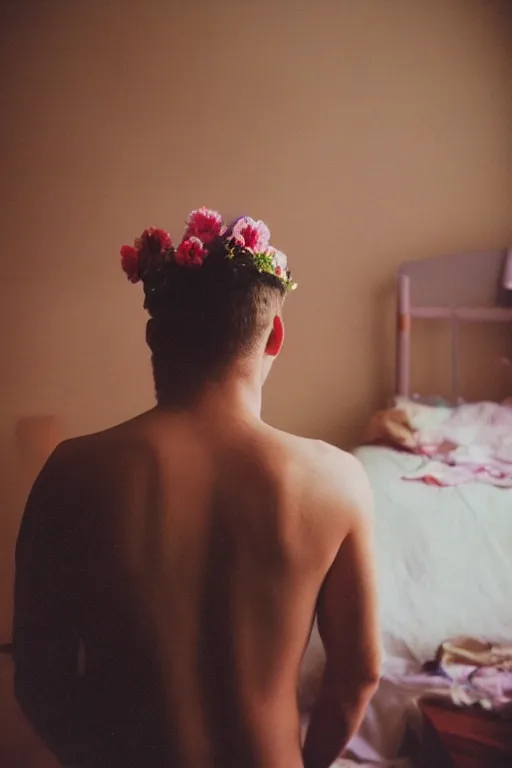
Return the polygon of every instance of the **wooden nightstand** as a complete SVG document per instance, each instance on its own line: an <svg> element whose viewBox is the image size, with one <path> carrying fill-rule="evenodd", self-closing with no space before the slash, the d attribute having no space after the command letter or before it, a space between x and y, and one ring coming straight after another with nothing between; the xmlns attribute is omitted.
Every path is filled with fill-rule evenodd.
<svg viewBox="0 0 512 768"><path fill-rule="evenodd" d="M421 751L420 768L512 768L512 720L505 720L482 710L467 710L455 708L438 700L424 699L419 704L424 723Z"/></svg>

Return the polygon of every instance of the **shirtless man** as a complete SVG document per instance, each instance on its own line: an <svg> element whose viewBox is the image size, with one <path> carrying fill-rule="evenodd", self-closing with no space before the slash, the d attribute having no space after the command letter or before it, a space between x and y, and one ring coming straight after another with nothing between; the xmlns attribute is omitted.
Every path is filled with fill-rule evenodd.
<svg viewBox="0 0 512 768"><path fill-rule="evenodd" d="M132 247L122 247L123 266L132 282L143 282L157 398L156 409L107 431L60 444L36 481L27 505L17 544L14 643L16 695L29 720L64 765L96 768L329 768L357 728L379 677L379 650L371 534L371 494L363 470L355 459L326 444L289 435L264 424L260 416L262 386L283 343L282 305L287 289L294 287L283 254L269 247L269 232L263 224L244 217L226 230L219 215L201 208L190 215L183 241L175 249L167 232L147 229ZM302 747L297 699L299 667L316 615L327 658L321 691Z"/></svg>

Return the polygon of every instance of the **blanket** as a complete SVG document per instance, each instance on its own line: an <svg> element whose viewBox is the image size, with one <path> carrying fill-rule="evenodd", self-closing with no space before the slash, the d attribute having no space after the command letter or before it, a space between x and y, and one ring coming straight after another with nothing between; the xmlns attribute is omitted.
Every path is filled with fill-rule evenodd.
<svg viewBox="0 0 512 768"><path fill-rule="evenodd" d="M445 404L433 405L409 400L405 398L397 398L392 408L379 412L372 420L367 431L365 442L372 444L384 444L414 453L425 458L420 467L413 473L404 476L405 480L418 481L440 486L454 486L469 482L480 482L512 489L512 403L510 399L501 404L489 402L465 404L452 408Z"/></svg>

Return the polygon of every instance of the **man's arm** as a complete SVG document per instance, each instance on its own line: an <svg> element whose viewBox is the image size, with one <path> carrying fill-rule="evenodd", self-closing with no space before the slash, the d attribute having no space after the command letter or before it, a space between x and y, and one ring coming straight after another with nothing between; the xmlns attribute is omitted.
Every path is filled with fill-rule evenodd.
<svg viewBox="0 0 512 768"><path fill-rule="evenodd" d="M356 460L350 459L349 473L343 472L343 477L347 482L347 494L340 498L341 507L347 509L350 517L348 534L341 545L320 592L317 609L318 628L326 653L326 664L320 693L313 711L304 746L304 768L328 768L340 755L359 727L378 682L380 669L380 650L373 546L372 495L364 470Z"/></svg>
<svg viewBox="0 0 512 768"><path fill-rule="evenodd" d="M76 727L78 638L73 630L74 598L67 567L74 557L68 549L68 536L69 510L65 509L59 480L58 455L54 454L43 469L30 494L22 521L16 547L16 562L13 641L14 676L15 694L22 710L44 742L63 763L74 761L77 736Z"/></svg>

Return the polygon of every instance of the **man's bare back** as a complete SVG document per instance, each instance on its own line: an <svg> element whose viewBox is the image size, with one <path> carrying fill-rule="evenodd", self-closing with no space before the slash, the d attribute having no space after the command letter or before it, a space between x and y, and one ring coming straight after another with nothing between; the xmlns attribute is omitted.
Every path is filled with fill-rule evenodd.
<svg viewBox="0 0 512 768"><path fill-rule="evenodd" d="M203 413L169 413L156 410L112 430L61 445L35 490L35 503L42 503L63 533L45 567L65 571L54 576L64 602L73 594L72 621L69 606L60 606L64 643L73 636L83 643L81 705L85 740L95 765L196 767L223 766L302 767L297 691L300 662L309 637L321 585L351 527L360 482L354 460L327 445L283 434L256 420L220 424Z"/></svg>
<svg viewBox="0 0 512 768"><path fill-rule="evenodd" d="M284 255L270 246L267 226L246 216L227 226L217 212L202 208L190 213L183 238L177 249L167 231L151 228L121 250L122 266L131 282L143 284L157 405L156 409L109 431L63 443L51 457L30 494L17 544L14 637L16 695L28 718L63 764L90 768L329 768L358 726L379 674L379 653L370 527L371 496L363 471L354 459L331 447L274 430L261 421L261 390L285 338L281 312L285 294L295 287ZM300 663L316 616L326 653L326 669L303 747L301 741L297 695Z"/></svg>

